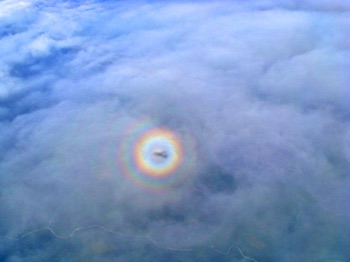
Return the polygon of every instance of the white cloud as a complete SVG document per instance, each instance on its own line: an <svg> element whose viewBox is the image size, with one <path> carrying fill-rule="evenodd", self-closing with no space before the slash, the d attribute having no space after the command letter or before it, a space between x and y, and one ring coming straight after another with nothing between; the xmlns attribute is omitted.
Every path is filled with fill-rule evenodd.
<svg viewBox="0 0 350 262"><path fill-rule="evenodd" d="M109 1L83 3L38 1L24 2L2 1L0 23L1 32L0 88L0 214L7 214L0 221L0 260L13 261L27 251L34 255L29 260L49 260L54 250L69 249L61 254L63 260L81 258L127 261L143 260L192 261L241 261L245 255L260 261L311 261L334 260L345 261L349 254L348 220L350 216L348 198L350 162L348 88L349 54L347 4L342 2L286 1L224 2L184 2L113 3ZM180 184L156 193L140 188L129 179L118 149L123 144L132 125L145 117L174 130L195 145L194 167ZM21 252L14 250L10 237L17 239Z"/></svg>

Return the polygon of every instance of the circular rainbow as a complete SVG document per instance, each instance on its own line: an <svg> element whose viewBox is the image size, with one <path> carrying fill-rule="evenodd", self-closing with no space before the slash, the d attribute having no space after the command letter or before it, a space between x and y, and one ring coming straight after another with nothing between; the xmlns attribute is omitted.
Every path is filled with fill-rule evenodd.
<svg viewBox="0 0 350 262"><path fill-rule="evenodd" d="M178 168L182 161L182 156L183 152L181 143L177 137L172 131L165 129L160 128L156 128L145 133L136 141L133 154L135 161L136 166L139 170L147 175L155 177L162 177L170 175Z"/></svg>
<svg viewBox="0 0 350 262"><path fill-rule="evenodd" d="M131 126L123 137L123 141L119 153L119 158L121 162L123 173L134 182L144 187L151 188L163 188L167 186L172 185L178 182L188 174L190 168L193 164L194 160L194 152L193 148L188 140L176 133L170 129L158 126L148 120L144 120L137 123ZM184 143L186 140L186 146Z"/></svg>

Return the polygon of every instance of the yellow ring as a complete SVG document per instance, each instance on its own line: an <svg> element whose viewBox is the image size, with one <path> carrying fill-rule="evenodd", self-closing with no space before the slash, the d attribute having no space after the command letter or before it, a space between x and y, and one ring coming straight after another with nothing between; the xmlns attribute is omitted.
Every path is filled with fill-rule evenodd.
<svg viewBox="0 0 350 262"><path fill-rule="evenodd" d="M134 157L136 165L140 171L150 176L155 177L162 177L167 176L171 174L178 168L182 161L183 149L179 140L175 134L169 130L159 128L151 130L140 137L136 142L134 148ZM170 163L165 167L160 169L153 166L143 157L142 153L143 149L148 143L154 139L158 139L159 138L166 140L169 144L174 152Z"/></svg>

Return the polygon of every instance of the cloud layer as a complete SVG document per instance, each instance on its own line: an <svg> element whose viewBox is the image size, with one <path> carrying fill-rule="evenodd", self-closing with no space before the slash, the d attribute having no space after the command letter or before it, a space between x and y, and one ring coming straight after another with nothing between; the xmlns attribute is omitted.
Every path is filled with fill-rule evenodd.
<svg viewBox="0 0 350 262"><path fill-rule="evenodd" d="M243 2L175 1L167 3L156 1L127 3L107 1L22 1L4 0L0 5L0 261L72 261L76 260L103 261L335 261L350 261L350 176L350 137L349 46L350 6L342 1L265 1ZM191 167L179 182L156 191L142 187L133 181L121 162L120 148L133 131L134 123L149 123L172 130L178 134L187 149L185 156Z"/></svg>

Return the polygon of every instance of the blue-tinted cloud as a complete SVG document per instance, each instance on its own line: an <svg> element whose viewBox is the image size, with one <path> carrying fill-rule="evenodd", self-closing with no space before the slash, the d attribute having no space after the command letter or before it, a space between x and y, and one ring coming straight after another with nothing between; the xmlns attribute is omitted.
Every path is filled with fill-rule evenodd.
<svg viewBox="0 0 350 262"><path fill-rule="evenodd" d="M349 5L343 1L224 1L220 2L200 1L134 1L129 3L109 1L6 1L0 4L0 260L7 261L85 260L100 261L349 261L350 240L349 173L350 169L349 94ZM124 164L120 148L150 124L169 129L181 137L185 152L186 173L179 182L155 191L141 186L131 179L130 170L136 170Z"/></svg>

